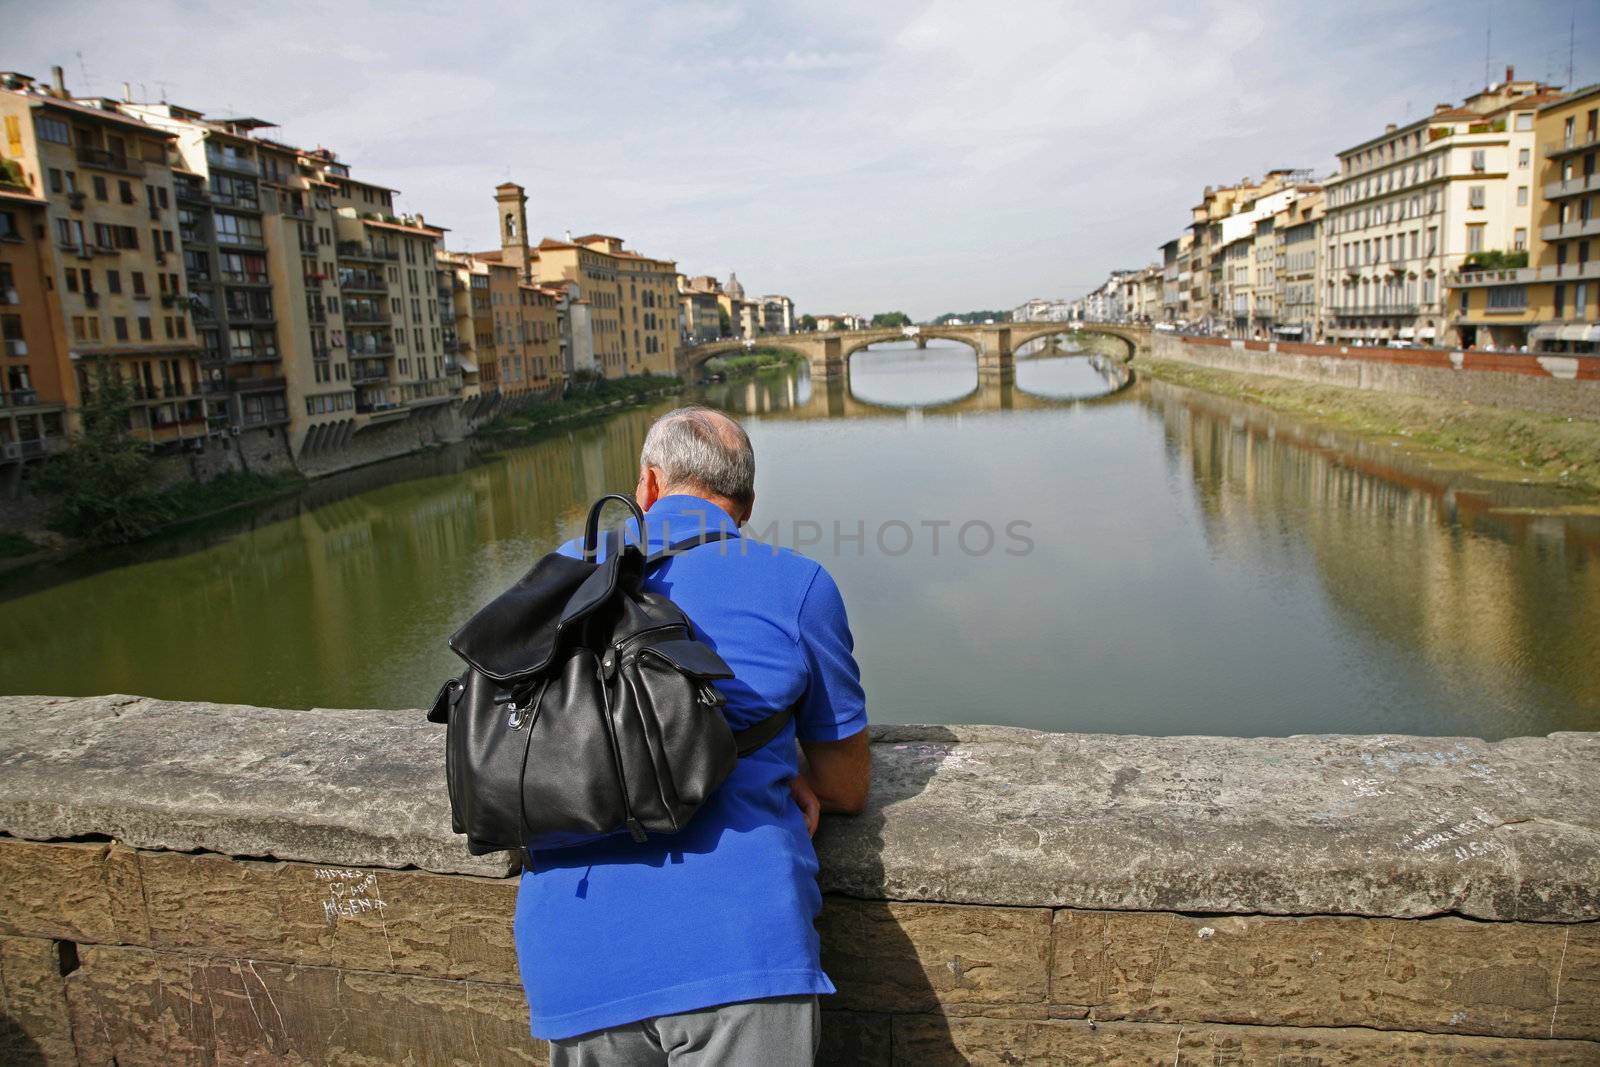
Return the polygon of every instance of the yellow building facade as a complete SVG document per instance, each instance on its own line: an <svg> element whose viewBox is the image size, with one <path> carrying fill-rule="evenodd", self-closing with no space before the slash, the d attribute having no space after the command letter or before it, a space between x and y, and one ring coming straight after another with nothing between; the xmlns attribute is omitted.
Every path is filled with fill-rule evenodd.
<svg viewBox="0 0 1600 1067"><path fill-rule="evenodd" d="M1454 321L1464 346L1582 356L1600 355L1600 194L1600 85L1593 85L1539 108L1534 126L1538 166L1532 181L1532 221L1526 266L1465 267L1452 274L1449 280Z"/></svg>

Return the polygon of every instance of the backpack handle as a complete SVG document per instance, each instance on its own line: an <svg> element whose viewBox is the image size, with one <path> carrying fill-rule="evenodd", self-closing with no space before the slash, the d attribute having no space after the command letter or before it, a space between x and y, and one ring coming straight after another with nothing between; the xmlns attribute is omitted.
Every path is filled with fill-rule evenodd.
<svg viewBox="0 0 1600 1067"><path fill-rule="evenodd" d="M595 563L597 552L600 520L607 501L617 501L625 505L635 518L640 539L644 538L645 524L644 513L632 496L616 493L609 493L599 497L592 506L586 521L583 545L583 557L586 562Z"/></svg>

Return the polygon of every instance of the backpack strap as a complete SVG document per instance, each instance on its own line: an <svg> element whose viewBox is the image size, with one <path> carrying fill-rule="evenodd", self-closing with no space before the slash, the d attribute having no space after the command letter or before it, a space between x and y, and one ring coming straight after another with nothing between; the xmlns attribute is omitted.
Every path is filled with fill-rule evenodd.
<svg viewBox="0 0 1600 1067"><path fill-rule="evenodd" d="M719 530L708 530L668 545L647 557L645 565L649 566L702 545L740 537L737 530L717 529Z"/></svg>
<svg viewBox="0 0 1600 1067"><path fill-rule="evenodd" d="M793 717L795 708L791 706L769 716L742 730L733 733L738 756L742 758L751 754L764 746L777 736Z"/></svg>
<svg viewBox="0 0 1600 1067"><path fill-rule="evenodd" d="M776 737L793 718L795 709L791 706L768 716L742 730L733 732L737 754L741 758L749 755L763 747ZM647 557L646 566L652 565L700 546L740 537L737 530L720 529L705 531L671 544Z"/></svg>

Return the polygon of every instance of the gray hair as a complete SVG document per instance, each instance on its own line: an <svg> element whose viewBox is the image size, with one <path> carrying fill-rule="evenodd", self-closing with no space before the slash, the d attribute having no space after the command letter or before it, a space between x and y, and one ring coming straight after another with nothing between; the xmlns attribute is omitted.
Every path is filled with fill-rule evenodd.
<svg viewBox="0 0 1600 1067"><path fill-rule="evenodd" d="M660 417L648 431L640 455L640 467L654 466L663 472L667 488L691 488L715 494L742 505L753 502L755 467L753 449L747 434L737 421L710 408L696 405L673 410Z"/></svg>

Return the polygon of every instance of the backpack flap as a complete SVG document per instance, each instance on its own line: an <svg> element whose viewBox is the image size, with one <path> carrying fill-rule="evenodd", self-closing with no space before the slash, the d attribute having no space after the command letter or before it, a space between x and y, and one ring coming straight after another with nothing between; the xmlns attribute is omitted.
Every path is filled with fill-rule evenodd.
<svg viewBox="0 0 1600 1067"><path fill-rule="evenodd" d="M496 681L506 681L547 667L558 645L561 625L569 617L569 605L581 590L592 611L608 592L593 600L596 591L588 582L605 568L580 560L553 553L544 556L521 580L477 612L449 640L450 647L474 669ZM614 576L600 581L608 591L614 584Z"/></svg>
<svg viewBox="0 0 1600 1067"><path fill-rule="evenodd" d="M716 652L707 645L697 640L679 639L654 644L641 649L641 654L651 654L659 656L681 673L699 680L726 679L734 677L734 672Z"/></svg>

